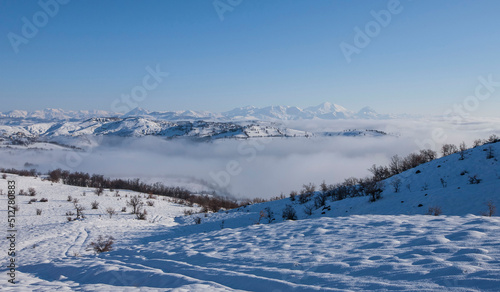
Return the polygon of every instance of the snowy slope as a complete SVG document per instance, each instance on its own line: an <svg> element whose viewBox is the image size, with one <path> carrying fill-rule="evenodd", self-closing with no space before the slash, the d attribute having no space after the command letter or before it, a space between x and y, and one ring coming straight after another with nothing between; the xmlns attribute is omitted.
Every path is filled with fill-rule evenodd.
<svg viewBox="0 0 500 292"><path fill-rule="evenodd" d="M7 179L14 179L19 189L35 188L39 192L35 198L47 197L49 202L28 204L29 196L18 196L19 255L18 286L7 286L5 268L1 268L2 291L171 291L390 291L497 291L500 286L500 218L479 216L485 209L488 200L500 207L500 166L496 158L486 159L486 153L491 145L495 155L500 155L500 143L471 148L463 161L455 154L427 163L387 180L387 187L379 201L369 202L367 196L331 202L307 216L303 210L310 202L303 205L288 198L216 213L182 216L183 210L188 208L155 198L155 207L147 206L148 221L138 221L131 214L120 213L109 219L105 212L106 208L113 207L119 210L133 193L121 190L119 198L106 190L104 196L97 196L89 189L55 184L35 178L8 175ZM99 235L111 235L116 238L115 250L97 256L86 247ZM86 206L87 219L67 222L64 214L73 207L66 199L70 194ZM287 204L291 204L298 214L298 221L283 221L280 214ZM403 181L401 191L396 194L388 184L397 177ZM444 212L441 216L424 215L430 206L440 206ZM266 208L274 213L274 221L259 217ZM0 213L5 213L6 199L4 194L0 199ZM469 184L468 175L481 178L480 184ZM100 203L97 210L90 209L90 202L96 200ZM6 180L0 179L0 189L6 190ZM41 216L35 216L36 207L44 210ZM0 249L5 250L6 241L1 241ZM8 257L3 253L0 258L5 263ZM446 181L445 187L440 178Z"/></svg>

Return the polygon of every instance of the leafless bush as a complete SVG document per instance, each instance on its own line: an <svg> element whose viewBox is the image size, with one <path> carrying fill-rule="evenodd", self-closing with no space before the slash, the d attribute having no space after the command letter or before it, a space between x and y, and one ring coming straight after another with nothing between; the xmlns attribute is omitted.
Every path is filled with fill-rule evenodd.
<svg viewBox="0 0 500 292"><path fill-rule="evenodd" d="M201 224L202 219L200 218L202 217L195 217L194 220L195 224Z"/></svg>
<svg viewBox="0 0 500 292"><path fill-rule="evenodd" d="M304 208L304 212L307 216L311 216L313 213L314 207L311 205L305 205Z"/></svg>
<svg viewBox="0 0 500 292"><path fill-rule="evenodd" d="M28 187L28 192L29 196L36 196L36 190L34 188L30 187L29 189Z"/></svg>
<svg viewBox="0 0 500 292"><path fill-rule="evenodd" d="M195 211L191 209L184 209L183 213L184 213L185 216L187 216L195 214Z"/></svg>
<svg viewBox="0 0 500 292"><path fill-rule="evenodd" d="M20 209L18 205L17 204L15 205L14 206L13 208L15 212L18 212Z"/></svg>
<svg viewBox="0 0 500 292"><path fill-rule="evenodd" d="M67 201L70 202L74 199L72 197L70 194L67 198Z"/></svg>
<svg viewBox="0 0 500 292"><path fill-rule="evenodd" d="M6 174L2 174L2 179L6 179L7 177L7 175Z"/></svg>
<svg viewBox="0 0 500 292"><path fill-rule="evenodd" d="M136 214L139 213L143 205L143 203L140 198L136 195L137 196L133 196L128 202L127 200L127 206L133 207L132 214Z"/></svg>
<svg viewBox="0 0 500 292"><path fill-rule="evenodd" d="M116 189L114 196L115 197L120 197L119 191L117 190Z"/></svg>
<svg viewBox="0 0 500 292"><path fill-rule="evenodd" d="M496 207L493 201L491 200L489 200L486 204L488 209L487 210L487 211L482 213L483 217L484 216L492 217L496 212Z"/></svg>
<svg viewBox="0 0 500 292"><path fill-rule="evenodd" d="M103 194L104 190L104 189L103 187L99 187L95 189L94 192L97 196L99 196Z"/></svg>
<svg viewBox="0 0 500 292"><path fill-rule="evenodd" d="M96 242L91 242L91 244L90 245L96 253L100 253L107 252L112 250L112 245L114 244L114 240L115 240L112 236L108 236L104 237L100 234Z"/></svg>
<svg viewBox="0 0 500 292"><path fill-rule="evenodd" d="M393 188L395 193L398 193L400 190L402 182L400 178L399 177L395 177L391 182L391 184Z"/></svg>
<svg viewBox="0 0 500 292"><path fill-rule="evenodd" d="M296 191L292 191L289 196L290 196L290 200L293 201L295 201L297 194L297 192Z"/></svg>
<svg viewBox="0 0 500 292"><path fill-rule="evenodd" d="M127 212L127 211L126 207L122 207L121 213L122 212Z"/></svg>
<svg viewBox="0 0 500 292"><path fill-rule="evenodd" d="M81 219L85 218L85 216L83 212L85 210L85 206L84 208L83 206L78 204L79 203L74 203L74 207L76 211L76 219Z"/></svg>
<svg viewBox="0 0 500 292"><path fill-rule="evenodd" d="M478 184L483 180L481 179L480 179L476 176L478 175L473 175L475 176L469 176L468 181L469 179L469 184Z"/></svg>
<svg viewBox="0 0 500 292"><path fill-rule="evenodd" d="M155 203L154 201L149 200L147 201L146 202L147 206L149 206L154 207Z"/></svg>
<svg viewBox="0 0 500 292"><path fill-rule="evenodd" d="M66 212L66 216L73 216L76 214L72 213L74 212L68 211Z"/></svg>
<svg viewBox="0 0 500 292"><path fill-rule="evenodd" d="M445 188L447 187L447 182L442 178L440 178L440 181L444 189Z"/></svg>
<svg viewBox="0 0 500 292"><path fill-rule="evenodd" d="M46 198L42 198L42 200L41 198L39 202L48 202L48 199Z"/></svg>
<svg viewBox="0 0 500 292"><path fill-rule="evenodd" d="M443 157L446 156L453 154L458 152L458 148L455 145L451 144L444 144L443 146L442 144L441 152Z"/></svg>
<svg viewBox="0 0 500 292"><path fill-rule="evenodd" d="M75 204L79 202L79 199L78 198L74 198L73 201L74 205Z"/></svg>
<svg viewBox="0 0 500 292"><path fill-rule="evenodd" d="M428 211L427 211L426 215L431 215L438 216L442 214L442 210L441 207L437 206L433 206L435 207L429 207Z"/></svg>
<svg viewBox="0 0 500 292"><path fill-rule="evenodd" d="M33 198L34 199L30 199L28 203L29 204L33 204L31 203L37 202L37 199Z"/></svg>
<svg viewBox="0 0 500 292"><path fill-rule="evenodd" d="M99 205L99 202L95 201L94 200L91 204L91 208L94 209L98 209Z"/></svg>
<svg viewBox="0 0 500 292"><path fill-rule="evenodd" d="M462 142L459 146L459 152L460 156L459 160L464 160L465 158L465 153L468 148L467 147L465 143L466 142Z"/></svg>
<svg viewBox="0 0 500 292"><path fill-rule="evenodd" d="M116 212L114 208L110 207L109 206L106 210L106 211L109 215L111 219L112 217L112 216L116 214Z"/></svg>
<svg viewBox="0 0 500 292"><path fill-rule="evenodd" d="M493 148L490 144L487 149L487 157L485 158L490 159L491 159L495 157L494 154Z"/></svg>
<svg viewBox="0 0 500 292"><path fill-rule="evenodd" d="M292 205L287 204L283 211L282 216L283 219L286 220L296 220L297 218L296 212Z"/></svg>
<svg viewBox="0 0 500 292"><path fill-rule="evenodd" d="M140 211L139 210L136 214L136 218L139 220L146 220L147 216L147 212L146 210L142 210L142 212Z"/></svg>
<svg viewBox="0 0 500 292"><path fill-rule="evenodd" d="M36 209L36 215L41 215L42 213L42 209Z"/></svg>
<svg viewBox="0 0 500 292"><path fill-rule="evenodd" d="M27 194L24 189L20 189L18 195L22 196L26 196Z"/></svg>

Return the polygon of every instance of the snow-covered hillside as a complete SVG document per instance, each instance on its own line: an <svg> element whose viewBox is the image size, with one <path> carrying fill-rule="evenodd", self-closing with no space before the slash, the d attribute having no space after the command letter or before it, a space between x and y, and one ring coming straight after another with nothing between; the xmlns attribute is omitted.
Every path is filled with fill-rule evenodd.
<svg viewBox="0 0 500 292"><path fill-rule="evenodd" d="M160 120L156 120L140 117L132 118L96 118L80 121L68 121L48 123L38 123L32 124L24 121L19 125L0 125L0 144L9 145L27 145L37 142L53 142L75 144L67 139L71 137L102 136L134 137L155 136L171 139L176 138L186 138L207 140L227 138L240 139L270 137L301 137L346 135L353 136L382 136L387 134L385 132L373 130L353 130L348 133L343 131L335 132L313 132L291 129L280 123L272 122L223 122L183 121L175 122Z"/></svg>
<svg viewBox="0 0 500 292"><path fill-rule="evenodd" d="M405 291L497 291L500 284L500 218L479 216L487 210L486 202L500 207L500 167L496 157L487 159L487 153L500 154L500 142L469 149L463 160L456 154L432 161L388 179L386 188L378 202L369 202L367 197L350 198L339 201L327 201L326 205L307 215L304 211L313 201L302 204L289 198L212 213L183 216L184 209L196 209L168 202L161 198L147 199L145 194L139 194L143 201L152 201L154 206L145 205L148 215L147 220L137 220L135 216L121 210L135 193L119 189L119 196L107 190L99 197L91 189L67 186L30 177L20 177L8 174L0 183L4 195L0 196L1 211L6 219L7 180L14 180L18 189L36 188L36 197L17 196L17 247L18 255L17 286L6 285L6 269L2 266L2 291L52 291L56 290L103 291L163 291L173 289L180 291L324 291L396 290ZM95 255L88 245L100 235L110 235L116 238L113 251ZM86 207L84 220L67 221L67 211L74 211L74 203L68 201L68 195ZM299 221L284 221L281 214L288 204L294 209ZM403 187L396 194L389 184L395 178L401 179ZM443 215L439 216L424 215L430 207L441 207ZM110 206L119 213L110 218L106 211ZM479 184L471 184L468 176L480 179ZM96 210L89 207L94 200L100 204ZM5 251L8 243L2 239L0 248ZM4 264L8 259L5 252L1 257ZM47 198L49 202L40 202L40 198ZM41 209L41 215L36 215L36 209ZM38 201L29 204L34 197Z"/></svg>

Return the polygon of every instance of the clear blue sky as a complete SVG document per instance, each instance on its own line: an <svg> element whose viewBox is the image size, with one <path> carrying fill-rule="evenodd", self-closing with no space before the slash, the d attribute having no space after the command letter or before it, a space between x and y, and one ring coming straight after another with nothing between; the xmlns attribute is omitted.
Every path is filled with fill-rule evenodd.
<svg viewBox="0 0 500 292"><path fill-rule="evenodd" d="M176 110L185 109L223 111L241 106L292 105L303 107L329 101L357 111L366 104L383 113L422 113L439 114L474 93L478 77L493 74L493 80L500 80L500 1L422 0L400 0L402 11L398 14L392 14L390 23L371 39L370 43L347 62L340 48L342 42L354 45L355 27L365 30L365 25L375 19L369 12L386 9L391 1L263 0L244 0L231 11L225 12L222 22L211 0L133 1L72 1L59 7L59 11L31 38L17 46L19 52L15 53L9 37L10 32L22 37L23 17L31 21L42 10L37 1L2 1L0 5L0 111L19 109L31 110L47 108L111 110L111 104L123 94L129 94L147 75L146 67L158 65L169 74L138 106L154 110ZM476 115L500 116L500 86L492 97L480 103Z"/></svg>

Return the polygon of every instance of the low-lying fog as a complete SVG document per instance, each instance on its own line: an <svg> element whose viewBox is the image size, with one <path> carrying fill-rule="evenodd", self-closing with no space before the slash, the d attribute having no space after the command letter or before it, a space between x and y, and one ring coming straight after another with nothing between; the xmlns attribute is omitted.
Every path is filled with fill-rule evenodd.
<svg viewBox="0 0 500 292"><path fill-rule="evenodd" d="M299 190L303 184L311 182L319 185L323 180L329 183L339 182L348 177L363 177L369 175L368 168L373 164L386 165L391 157L396 154L403 156L423 148L433 148L438 151L441 144L446 143L458 144L464 140L470 147L474 139L483 139L494 133L499 134L500 119L475 119L474 121L457 125L449 121L429 120L380 120L295 121L285 123L290 128L311 131L339 131L349 129L377 129L393 134L382 137L340 137L232 140L219 140L212 142L192 142L182 139L167 141L156 137L134 138L95 138L97 146L90 148L85 152L71 151L11 150L1 149L0 154L0 167L22 168L26 162L35 164L40 171L58 168L102 174L113 177L140 178L150 182L161 181L167 184L177 184L197 190L207 190L214 189L227 192L238 198L246 197L250 198L259 197L268 198L283 193L287 196L291 190Z"/></svg>

